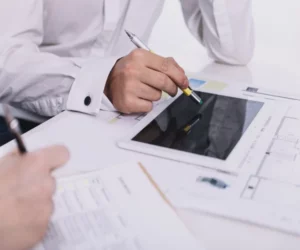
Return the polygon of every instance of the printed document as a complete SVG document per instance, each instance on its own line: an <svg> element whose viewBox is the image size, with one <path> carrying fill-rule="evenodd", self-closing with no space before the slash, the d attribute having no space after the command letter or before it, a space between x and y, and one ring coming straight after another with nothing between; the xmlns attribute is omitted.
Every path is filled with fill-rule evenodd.
<svg viewBox="0 0 300 250"><path fill-rule="evenodd" d="M55 212L48 229L47 235L35 250L154 250L164 250L168 249L177 250L201 250L201 248L174 211L148 175L143 167L136 163L131 163L81 175L58 180L57 191L54 198Z"/></svg>
<svg viewBox="0 0 300 250"><path fill-rule="evenodd" d="M300 217L299 213L300 205L300 118L299 112L300 106L294 103L288 107L285 113L280 117L272 118L262 131L262 133L246 156L239 178L220 173L205 172L201 170L194 170L193 174L185 175L185 182L177 183L178 187L169 190L167 195L172 202L177 206L183 208L195 208L206 212L240 220L245 222L249 222L294 234L300 235ZM213 182L203 182L204 177L214 178L227 184L227 188L220 188ZM271 135L270 139L266 138Z"/></svg>

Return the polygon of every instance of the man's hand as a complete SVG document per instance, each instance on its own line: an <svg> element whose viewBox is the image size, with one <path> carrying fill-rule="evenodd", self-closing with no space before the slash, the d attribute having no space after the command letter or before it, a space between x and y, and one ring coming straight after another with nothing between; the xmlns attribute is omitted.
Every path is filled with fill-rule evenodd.
<svg viewBox="0 0 300 250"><path fill-rule="evenodd" d="M189 84L183 69L179 66L173 58L164 58L142 49L136 49L127 56L119 60L115 65L111 72L105 87L105 93L116 109L123 113L130 114L130 113L149 112L152 108L152 102L160 100L163 91L174 97L177 93L178 87L183 88L187 88Z"/></svg>
<svg viewBox="0 0 300 250"><path fill-rule="evenodd" d="M49 221L53 211L53 205L52 196L55 191L55 181L51 174L52 171L65 163L69 159L69 154L66 148L61 146L57 146L30 153L22 156L15 152L8 155L0 160L0 249L11 250L23 250L31 248L42 239L46 232Z"/></svg>

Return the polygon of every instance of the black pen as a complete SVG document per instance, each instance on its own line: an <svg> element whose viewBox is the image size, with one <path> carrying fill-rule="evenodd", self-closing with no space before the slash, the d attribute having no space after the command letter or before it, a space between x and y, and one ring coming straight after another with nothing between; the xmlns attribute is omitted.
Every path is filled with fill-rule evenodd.
<svg viewBox="0 0 300 250"><path fill-rule="evenodd" d="M9 130L15 138L17 143L18 149L20 153L20 154L24 154L28 151L27 150L21 135L21 131L20 127L19 122L16 118L13 117L8 106L9 105L3 104L4 113L5 117L5 120L9 129Z"/></svg>

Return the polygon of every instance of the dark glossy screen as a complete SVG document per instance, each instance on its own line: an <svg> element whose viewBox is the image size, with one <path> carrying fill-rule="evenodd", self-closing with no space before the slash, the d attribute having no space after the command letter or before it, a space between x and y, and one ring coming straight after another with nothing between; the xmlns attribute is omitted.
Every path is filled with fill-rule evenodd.
<svg viewBox="0 0 300 250"><path fill-rule="evenodd" d="M205 93L196 92L204 100L202 105L196 104L189 98L183 95L181 96L168 107L154 120L137 135L132 140L155 145L180 150L223 160L227 158L258 113L263 106L263 103L254 101Z"/></svg>

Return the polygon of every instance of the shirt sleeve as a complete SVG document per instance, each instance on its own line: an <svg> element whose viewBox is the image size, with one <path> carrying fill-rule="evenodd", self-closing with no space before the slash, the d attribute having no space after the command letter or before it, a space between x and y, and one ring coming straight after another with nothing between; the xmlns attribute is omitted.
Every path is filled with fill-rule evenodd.
<svg viewBox="0 0 300 250"><path fill-rule="evenodd" d="M254 41L254 29L251 0L181 0L181 3L185 20L188 27L192 33L207 49L210 56L211 57L218 62L236 65L245 65L251 60L255 44Z"/></svg>
<svg viewBox="0 0 300 250"><path fill-rule="evenodd" d="M2 102L9 102L13 105L46 116L53 116L66 109L92 114L96 114L101 108L109 109L111 104L104 98L104 107L102 104L102 96L107 77L117 58L92 58L81 60L74 58L69 58L59 57L53 54L41 52L39 47L42 43L44 34L43 28L44 6L44 0L10 0L8 1L0 1L0 98Z"/></svg>

